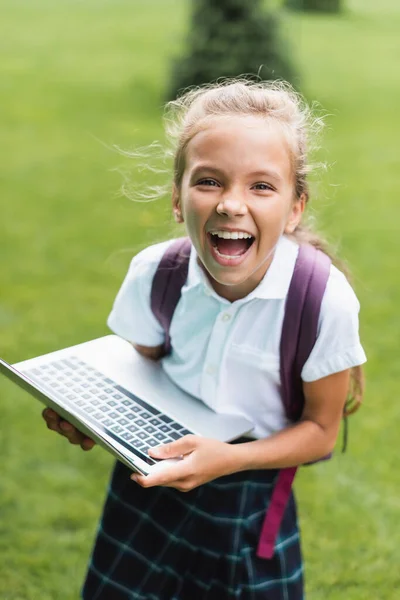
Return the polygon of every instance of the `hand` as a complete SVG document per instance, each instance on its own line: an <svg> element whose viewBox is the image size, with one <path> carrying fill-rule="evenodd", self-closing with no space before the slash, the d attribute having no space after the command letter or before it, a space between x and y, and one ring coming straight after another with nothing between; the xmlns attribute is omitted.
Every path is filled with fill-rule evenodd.
<svg viewBox="0 0 400 600"><path fill-rule="evenodd" d="M237 460L236 446L222 442L193 435L187 435L177 441L150 449L149 454L152 458L165 459L183 457L181 461L166 465L164 470L161 463L160 468L146 476L134 474L130 477L144 488L156 486L163 486L176 488L180 491L187 492L201 485L217 478L240 470Z"/></svg>
<svg viewBox="0 0 400 600"><path fill-rule="evenodd" d="M87 437L76 429L72 424L64 420L55 412L51 409L47 408L41 413L49 429L55 431L68 439L71 444L80 445L82 449L86 451L92 449L95 444L93 440Z"/></svg>

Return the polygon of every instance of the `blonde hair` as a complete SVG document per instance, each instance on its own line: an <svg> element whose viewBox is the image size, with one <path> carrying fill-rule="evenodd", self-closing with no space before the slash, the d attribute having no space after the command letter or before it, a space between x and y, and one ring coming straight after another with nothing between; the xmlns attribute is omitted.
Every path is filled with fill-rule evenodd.
<svg viewBox="0 0 400 600"><path fill-rule="evenodd" d="M289 149L294 178L295 197L305 196L307 203L310 197L308 176L314 167L308 160L310 150L323 126L323 117L314 115L313 111L299 94L286 82L257 82L240 79L229 80L188 90L175 100L166 104L165 119L165 126L170 145L169 152L173 159L173 175L175 186L180 187L185 167L185 151L191 139L200 131L208 127L216 117L253 116L272 120L280 125ZM291 236L300 244L308 243L328 254L334 262L348 275L347 269L330 250L325 240L314 231L309 220L299 224ZM345 409L345 415L353 412L361 403L364 385L361 366L352 369L349 395Z"/></svg>

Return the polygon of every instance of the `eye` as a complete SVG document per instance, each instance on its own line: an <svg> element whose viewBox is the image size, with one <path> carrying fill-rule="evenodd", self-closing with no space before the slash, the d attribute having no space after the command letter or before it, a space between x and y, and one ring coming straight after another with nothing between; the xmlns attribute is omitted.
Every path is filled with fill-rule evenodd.
<svg viewBox="0 0 400 600"><path fill-rule="evenodd" d="M210 178L207 178L199 180L196 185L206 186L211 187L217 187L219 186L218 182Z"/></svg>
<svg viewBox="0 0 400 600"><path fill-rule="evenodd" d="M260 191L275 191L273 187L271 185L264 182L260 182L253 185L252 188Z"/></svg>

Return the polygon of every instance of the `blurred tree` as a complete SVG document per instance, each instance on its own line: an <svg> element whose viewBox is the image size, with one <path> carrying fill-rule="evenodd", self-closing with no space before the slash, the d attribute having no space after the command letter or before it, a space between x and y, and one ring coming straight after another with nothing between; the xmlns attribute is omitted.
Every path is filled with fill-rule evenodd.
<svg viewBox="0 0 400 600"><path fill-rule="evenodd" d="M295 73L288 56L288 44L281 39L279 30L280 22L277 15L263 10L263 0L194 0L190 29L187 44L188 50L186 55L175 60L172 67L171 83L168 92L169 98L174 98L179 91L190 86L208 83L222 77L230 77L244 75L264 80L273 79L285 79L293 83Z"/></svg>
<svg viewBox="0 0 400 600"><path fill-rule="evenodd" d="M333 13L341 11L343 3L342 0L285 0L285 6L292 9L298 10L322 12L328 12Z"/></svg>

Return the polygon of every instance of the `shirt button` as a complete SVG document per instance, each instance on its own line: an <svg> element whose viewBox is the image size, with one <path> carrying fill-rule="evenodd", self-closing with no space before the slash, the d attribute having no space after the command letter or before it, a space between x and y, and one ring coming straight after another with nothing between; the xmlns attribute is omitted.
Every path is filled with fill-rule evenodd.
<svg viewBox="0 0 400 600"><path fill-rule="evenodd" d="M209 364L206 368L206 373L211 376L216 374L216 367L214 365Z"/></svg>
<svg viewBox="0 0 400 600"><path fill-rule="evenodd" d="M231 315L228 313L224 313L222 316L222 320L226 322L230 320L231 319Z"/></svg>

